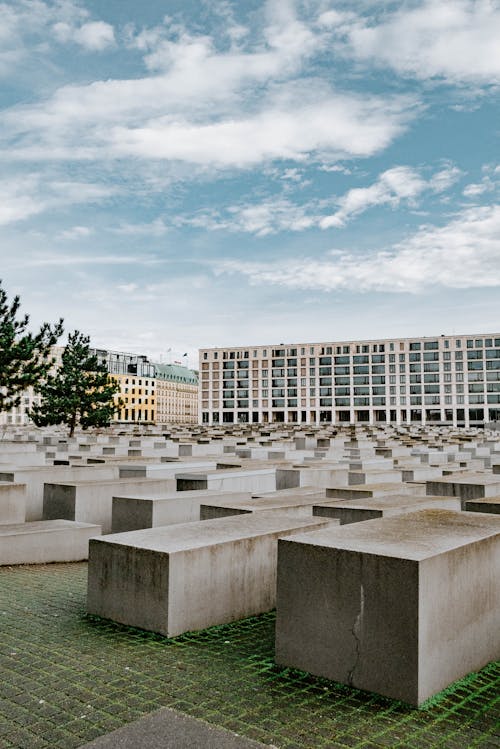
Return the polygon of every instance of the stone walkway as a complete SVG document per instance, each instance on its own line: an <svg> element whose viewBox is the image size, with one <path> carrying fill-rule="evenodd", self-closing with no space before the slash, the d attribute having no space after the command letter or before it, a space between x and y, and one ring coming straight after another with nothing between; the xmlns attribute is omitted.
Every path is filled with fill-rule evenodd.
<svg viewBox="0 0 500 749"><path fill-rule="evenodd" d="M275 667L273 659L274 613L172 639L85 617L86 563L6 568L0 569L0 749L75 748L161 707L168 706L253 739L288 749L380 749L397 746L406 749L497 749L500 745L500 663L493 664L457 683L419 710L296 671Z"/></svg>

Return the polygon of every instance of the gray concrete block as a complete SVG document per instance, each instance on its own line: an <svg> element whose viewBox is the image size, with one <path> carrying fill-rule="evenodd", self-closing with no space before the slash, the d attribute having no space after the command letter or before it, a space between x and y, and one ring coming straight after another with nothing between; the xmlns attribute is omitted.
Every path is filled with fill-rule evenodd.
<svg viewBox="0 0 500 749"><path fill-rule="evenodd" d="M128 480L94 481L51 483L44 483L43 510L43 519L48 520L61 518L100 525L104 533L109 533L112 529L112 500L114 495L127 491L146 492L151 490L170 491L175 488L175 480L167 479L154 480L137 478Z"/></svg>
<svg viewBox="0 0 500 749"><path fill-rule="evenodd" d="M276 659L279 663L418 705L456 680L500 656L500 520L493 516L441 510L426 510L395 518L387 518L325 529L279 541L276 644Z"/></svg>
<svg viewBox="0 0 500 749"><path fill-rule="evenodd" d="M329 524L327 520L294 518L282 513L256 513L240 516L111 535L90 541L87 612L126 624L172 636L268 611L275 605L276 587L276 558L278 537Z"/></svg>
<svg viewBox="0 0 500 749"><path fill-rule="evenodd" d="M26 508L26 485L17 483L0 481L0 524L21 523L25 522Z"/></svg>
<svg viewBox="0 0 500 749"><path fill-rule="evenodd" d="M203 492L195 491L193 492L176 492L163 495L123 496L114 496L112 502L112 533L121 533L135 530L196 521L200 521L200 508L203 502L214 501L230 497L234 501L245 499L250 499L250 492L235 493L231 492L224 493L215 491L209 491Z"/></svg>
<svg viewBox="0 0 500 749"><path fill-rule="evenodd" d="M41 521L0 526L0 565L31 564L42 564L56 562L68 562L84 560L88 558L89 539L100 535L101 530L100 526L90 524L78 523L65 520L54 520L52 521Z"/></svg>

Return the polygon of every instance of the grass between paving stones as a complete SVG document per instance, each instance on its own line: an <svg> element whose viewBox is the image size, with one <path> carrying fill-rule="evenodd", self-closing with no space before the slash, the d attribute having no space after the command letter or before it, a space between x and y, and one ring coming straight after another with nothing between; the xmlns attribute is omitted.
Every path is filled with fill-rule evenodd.
<svg viewBox="0 0 500 749"><path fill-rule="evenodd" d="M390 699L364 692L274 664L274 612L172 639L85 616L87 564L82 563L0 568L0 749L74 748L165 705L279 748L378 749L397 747L408 749L497 749L500 745L500 663L494 663L455 684L417 710Z"/></svg>

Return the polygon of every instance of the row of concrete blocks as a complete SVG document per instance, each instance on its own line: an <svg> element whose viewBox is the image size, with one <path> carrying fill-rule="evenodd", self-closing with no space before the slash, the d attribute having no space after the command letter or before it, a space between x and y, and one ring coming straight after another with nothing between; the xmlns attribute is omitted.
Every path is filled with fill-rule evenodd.
<svg viewBox="0 0 500 749"><path fill-rule="evenodd" d="M277 603L276 662L418 705L458 678L500 656L500 596L498 575L500 558L500 517L485 514L428 509L424 511L341 526L325 517L295 517L283 511L260 512L106 536L90 540L88 613L170 636L268 611Z"/></svg>

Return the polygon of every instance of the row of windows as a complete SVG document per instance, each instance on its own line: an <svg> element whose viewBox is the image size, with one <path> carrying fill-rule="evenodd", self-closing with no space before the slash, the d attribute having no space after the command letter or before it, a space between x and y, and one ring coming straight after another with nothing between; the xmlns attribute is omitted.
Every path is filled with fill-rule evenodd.
<svg viewBox="0 0 500 749"><path fill-rule="evenodd" d="M338 355L354 353L358 354L383 353L388 349L391 353L396 350L396 342L389 342L388 344L384 343L339 345L321 346L317 348L320 355ZM317 353L315 346L305 346L299 348L279 348L271 350L271 356L276 358L288 356L288 357L305 356L307 351L310 356ZM409 344L409 351L437 351L440 347L440 340L442 341L444 349L450 349L450 339L442 339L420 342L412 340ZM474 339L466 339L466 349L500 346L500 338L478 338ZM247 364L250 357L250 350L240 351L222 351L222 359L229 362L239 360L240 366ZM455 339L455 348L459 350L462 346L462 339ZM256 359L259 354L259 349L252 349L252 358ZM261 354L264 359L268 356L268 349L262 349ZM219 352L214 350L213 357L217 361ZM404 350L404 342L400 341L399 350ZM203 359L208 360L208 352L203 352Z"/></svg>

